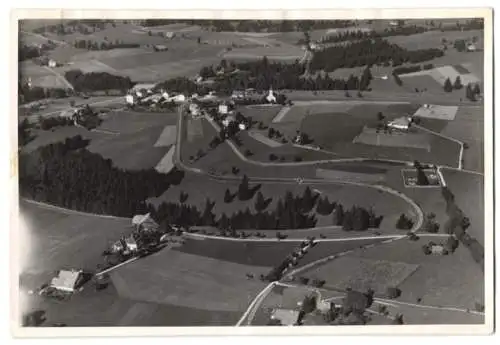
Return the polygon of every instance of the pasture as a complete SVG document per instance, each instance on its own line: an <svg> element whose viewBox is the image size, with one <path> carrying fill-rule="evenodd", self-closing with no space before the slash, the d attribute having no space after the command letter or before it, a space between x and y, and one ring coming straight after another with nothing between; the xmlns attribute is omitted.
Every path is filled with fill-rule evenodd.
<svg viewBox="0 0 500 345"><path fill-rule="evenodd" d="M130 220L121 218L106 218L89 215L79 214L69 211L49 208L21 201L20 206L20 213L27 229L22 229L21 236L26 247L25 253L29 253L24 261L25 265L22 269L23 273L35 275L45 272L50 272L55 270L73 268L78 269L95 270L96 266L103 263L101 253L113 242L122 235L132 232Z"/></svg>
<svg viewBox="0 0 500 345"><path fill-rule="evenodd" d="M362 144L376 146L408 148L422 149L430 152L430 135L426 133L415 133L411 132L407 133L397 132L391 133L387 133L379 131L374 128L364 127L361 133L353 139L353 144Z"/></svg>
<svg viewBox="0 0 500 345"><path fill-rule="evenodd" d="M120 296L131 299L153 303L174 305L184 307L216 311L243 312L255 296L267 285L258 279L247 279L244 273L250 270L258 274L267 273L269 267L251 267L197 255L189 254L175 250L164 250L160 252L120 268L111 273L111 278Z"/></svg>
<svg viewBox="0 0 500 345"><path fill-rule="evenodd" d="M22 149L26 152L30 152L39 147L58 142L80 134L84 139L91 139L87 149L92 152L100 154L107 159L111 159L116 167L127 169L143 169L154 168L168 151L169 146L155 146L162 133L164 125L173 125L177 122L175 114L155 113L140 113L125 111L113 112L102 115L103 121L99 127L92 131L73 126L60 127L47 131L35 130L36 138Z"/></svg>
<svg viewBox="0 0 500 345"><path fill-rule="evenodd" d="M491 232L492 228L485 229L485 222L484 177L480 175L467 173L448 169L443 169L442 172L448 187L455 196L455 201L457 205L465 214L470 220L471 224L467 231L471 236L476 238L483 247L485 244L484 239L486 231Z"/></svg>
<svg viewBox="0 0 500 345"><path fill-rule="evenodd" d="M482 172L484 169L483 163L484 155L484 108L481 106L461 106L458 111L454 120L454 121L448 123L440 132L444 135L446 135L466 143L469 147L464 152L464 169Z"/></svg>
<svg viewBox="0 0 500 345"><path fill-rule="evenodd" d="M414 272L399 283L398 287L402 290L402 294L397 301L417 303L417 299L421 297L421 304L441 306L452 306L473 309L476 302L484 303L484 277L478 265L474 262L467 249L460 244L454 254L443 256L423 255L422 246L430 241L441 242L447 239L431 239L423 237L418 241L414 242L405 239L363 250L357 250L348 256L354 260L362 259L375 261L382 260L404 263L418 267Z"/></svg>
<svg viewBox="0 0 500 345"><path fill-rule="evenodd" d="M418 265L401 262L382 260L370 260L345 256L320 266L308 272L308 277L326 280L325 288L331 288L344 290L348 288L358 291L366 291L371 288L378 294L384 294L388 287L394 287L399 285L418 269Z"/></svg>
<svg viewBox="0 0 500 345"><path fill-rule="evenodd" d="M470 40L475 36L478 40L477 46L481 46L484 44L483 40L484 32L481 30L473 30L464 32L458 31L447 31L443 32L439 31L430 31L418 34L407 36L393 36L385 38L391 43L396 44L407 49L411 50L435 48L443 48L443 38L448 46L448 51L455 50L453 47L453 41L460 39Z"/></svg>

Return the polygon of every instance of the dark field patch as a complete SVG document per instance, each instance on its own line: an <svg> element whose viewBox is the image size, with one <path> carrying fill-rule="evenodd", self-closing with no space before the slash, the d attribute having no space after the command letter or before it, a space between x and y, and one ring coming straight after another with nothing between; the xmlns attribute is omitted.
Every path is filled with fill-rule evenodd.
<svg viewBox="0 0 500 345"><path fill-rule="evenodd" d="M251 266L275 266L279 264L296 249L300 247L300 242L247 242L220 240L190 240L188 239L184 245L175 249L186 253L198 255ZM314 247L308 251L306 255L300 260L299 267L322 258L373 243L383 241L378 239L362 240L339 242L327 242L319 243ZM346 232L346 238L350 234Z"/></svg>
<svg viewBox="0 0 500 345"><path fill-rule="evenodd" d="M340 171L357 173L370 174L385 174L388 170L383 168L367 165L357 164L343 164L329 163L321 166L323 168L327 168L331 170L336 170Z"/></svg>
<svg viewBox="0 0 500 345"><path fill-rule="evenodd" d="M450 122L450 121L438 119L428 118L420 118L419 117L420 121L419 125L422 127L439 133L445 129L446 127Z"/></svg>
<svg viewBox="0 0 500 345"><path fill-rule="evenodd" d="M458 64L452 66L458 73L463 74L467 74L472 73L469 70L462 65Z"/></svg>

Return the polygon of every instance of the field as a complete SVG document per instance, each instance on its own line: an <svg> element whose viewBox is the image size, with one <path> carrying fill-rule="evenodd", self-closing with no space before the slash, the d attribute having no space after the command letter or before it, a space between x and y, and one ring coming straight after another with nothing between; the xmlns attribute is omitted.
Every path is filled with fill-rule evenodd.
<svg viewBox="0 0 500 345"><path fill-rule="evenodd" d="M173 249L173 251L180 251L184 253L206 257L236 264L248 266L250 271L254 267L273 267L280 264L289 255L296 249L300 247L298 242L255 242L231 241L207 239L201 240L187 239L184 245ZM383 241L379 239L362 240L339 242L327 242L319 243L314 247L310 249L304 257L300 259L298 267L332 255ZM246 273L243 270L241 274Z"/></svg>
<svg viewBox="0 0 500 345"><path fill-rule="evenodd" d="M490 228L486 229L485 226L484 189L484 177L480 175L461 172L447 169L442 170L443 175L448 187L455 196L455 200L457 205L465 214L470 219L471 225L467 230L470 235L474 237L484 246L485 244L484 239L486 231L494 231Z"/></svg>
<svg viewBox="0 0 500 345"><path fill-rule="evenodd" d="M256 294L265 287L265 283L257 279L251 280L246 278L245 273L250 269L259 274L268 272L268 267L252 267L194 255L172 250L164 250L156 254L122 267L111 274L114 283L120 295L127 298L137 300L163 304L169 304L200 309L220 311L244 311Z"/></svg>
<svg viewBox="0 0 500 345"><path fill-rule="evenodd" d="M391 43L396 44L404 48L411 50L434 48L442 48L444 39L448 41L448 51L455 50L453 47L453 43L455 40L462 39L468 40L475 36L479 39L476 45L480 49L483 45L483 31L477 30L463 32L459 31L448 31L444 32L438 31L431 31L419 34L407 36L396 36L388 37L387 40Z"/></svg>
<svg viewBox="0 0 500 345"><path fill-rule="evenodd" d="M270 60L276 60L282 62L294 62L301 59L304 55L305 52L296 46L280 46L278 47L266 47L244 48L233 48L228 52L223 55L224 58L237 61L254 60L260 60L264 55Z"/></svg>
<svg viewBox="0 0 500 345"><path fill-rule="evenodd" d="M369 260L351 257L346 256L317 267L311 274L311 279L316 278L326 280L325 288L331 288L344 290L349 287L357 291L366 291L370 288L379 294L384 294L387 288L399 285L418 269L418 265L401 262L381 260Z"/></svg>
<svg viewBox="0 0 500 345"><path fill-rule="evenodd" d="M45 272L66 268L79 268L91 270L95 270L97 265L103 263L101 253L111 243L123 234L131 233L130 219L104 218L51 209L21 201L20 206L20 211L26 226L27 233L22 233L21 236L29 236L25 241L30 248L29 253L29 258L25 258L27 264L22 268L23 274L36 276Z"/></svg>
<svg viewBox="0 0 500 345"><path fill-rule="evenodd" d="M156 146L157 140L161 136L164 126L173 126L176 122L176 114L141 113L123 111L119 112L113 112L103 115L103 122L96 130L90 131L77 127L62 127L47 131L37 130L35 139L22 150L29 152L39 147L54 143L79 134L84 138L92 140L87 148L92 152L99 153L105 158L111 159L116 166L125 169L145 169L155 167L169 149L169 145Z"/></svg>
<svg viewBox="0 0 500 345"><path fill-rule="evenodd" d="M353 139L353 143L358 144L362 144L374 146L409 148L421 149L423 150L430 151L430 147L429 143L431 140L430 135L426 133L415 133L411 132L407 133L401 133L397 132L393 133L387 133L378 131L374 128L364 127L361 133Z"/></svg>
<svg viewBox="0 0 500 345"><path fill-rule="evenodd" d="M422 246L432 240L424 237L418 241L412 242L405 239L363 250L358 250L347 256L353 259L353 271L358 259L377 261L382 260L405 263L409 265L418 265L417 270L397 285L403 291L398 301L413 303L417 303L417 299L421 297L421 304L441 306L453 306L473 309L476 302L484 303L484 277L478 265L473 261L468 250L460 245L453 255L443 256L426 256L422 251ZM442 242L444 239L431 239L435 242Z"/></svg>

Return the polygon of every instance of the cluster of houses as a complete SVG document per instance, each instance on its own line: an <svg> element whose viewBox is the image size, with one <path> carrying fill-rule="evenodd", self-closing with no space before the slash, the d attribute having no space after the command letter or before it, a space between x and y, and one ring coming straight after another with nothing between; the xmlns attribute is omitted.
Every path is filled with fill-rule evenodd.
<svg viewBox="0 0 500 345"><path fill-rule="evenodd" d="M184 103L186 100L186 96L181 93L169 93L165 90L161 90L158 92L154 92L156 84L137 84L129 91L125 97L126 104L130 106L141 105L149 105L153 107L159 104L164 103L170 102L179 103Z"/></svg>

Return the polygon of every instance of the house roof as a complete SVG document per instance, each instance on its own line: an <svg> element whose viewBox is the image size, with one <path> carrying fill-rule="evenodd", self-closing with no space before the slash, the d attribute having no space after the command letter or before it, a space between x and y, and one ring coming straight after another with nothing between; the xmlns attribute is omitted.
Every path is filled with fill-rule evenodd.
<svg viewBox="0 0 500 345"><path fill-rule="evenodd" d="M57 289L69 291L73 291L78 280L81 274L81 271L70 271L63 270L59 271L58 276L53 278L50 285Z"/></svg>
<svg viewBox="0 0 500 345"><path fill-rule="evenodd" d="M406 117L399 117L401 118L397 118L389 123L389 126L398 127L408 127L410 123L409 119Z"/></svg>

